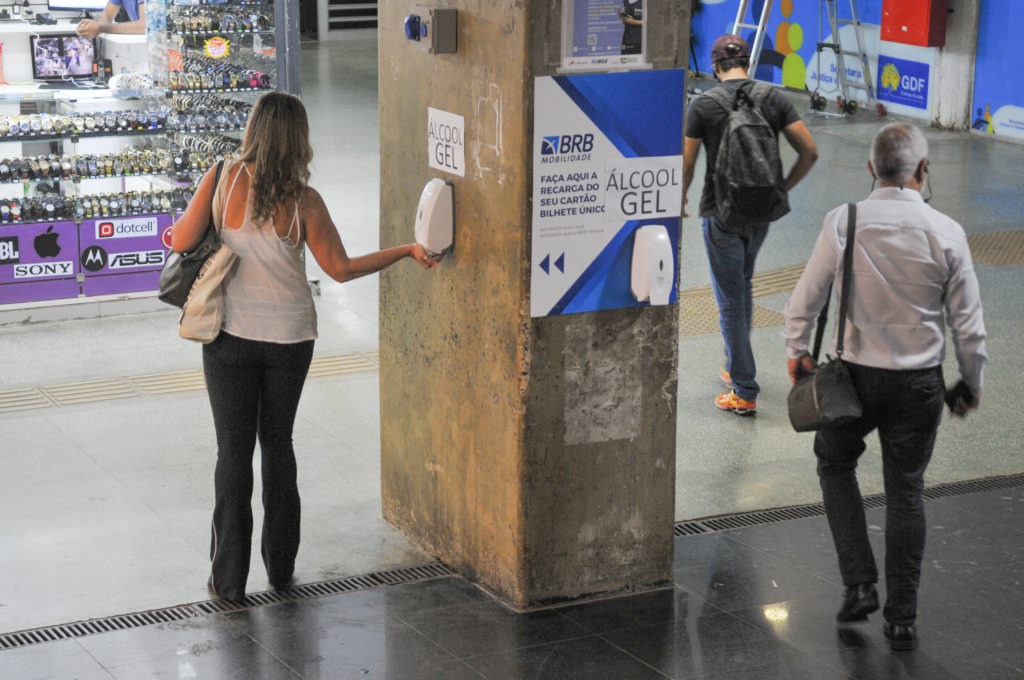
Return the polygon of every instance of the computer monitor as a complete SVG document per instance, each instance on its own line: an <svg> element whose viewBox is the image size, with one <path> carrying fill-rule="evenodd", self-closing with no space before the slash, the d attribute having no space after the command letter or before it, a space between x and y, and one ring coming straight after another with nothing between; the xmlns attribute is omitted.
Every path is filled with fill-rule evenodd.
<svg viewBox="0 0 1024 680"><path fill-rule="evenodd" d="M55 81L73 79L91 79L94 75L94 65L96 58L96 40L72 34L57 34L53 35L30 35L30 49L32 57L33 79L45 81Z"/></svg>
<svg viewBox="0 0 1024 680"><path fill-rule="evenodd" d="M109 0L48 0L47 4L50 11L79 11L84 13L93 12L99 12L106 8Z"/></svg>

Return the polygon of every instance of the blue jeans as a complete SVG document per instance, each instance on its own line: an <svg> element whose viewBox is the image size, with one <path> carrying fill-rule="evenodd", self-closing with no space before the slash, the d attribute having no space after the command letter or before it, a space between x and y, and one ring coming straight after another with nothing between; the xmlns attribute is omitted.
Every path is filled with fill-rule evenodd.
<svg viewBox="0 0 1024 680"><path fill-rule="evenodd" d="M818 474L829 524L837 552L841 576L845 586L878 582L878 572L868 535L864 507L856 476L857 461L865 449L864 437L877 427L881 448L886 504L885 541L885 567L887 598L883 613L886 620L895 624L910 625L916 620L917 599L926 532L923 497L924 473L932 454L943 407L944 389L941 367L917 370L888 370L847 363L864 408L863 416L852 424L818 431L814 443Z"/></svg>
<svg viewBox="0 0 1024 680"><path fill-rule="evenodd" d="M214 483L215 495L211 542L212 584L220 596L239 601L244 596L249 566L253 521L251 503L253 484L252 460L257 437L260 444L264 515L261 552L271 585L284 585L291 577L299 544L300 506L292 434L299 401L313 353L314 341L283 344L246 340L221 332L215 341L203 346L203 365L216 433L218 449Z"/></svg>
<svg viewBox="0 0 1024 680"><path fill-rule="evenodd" d="M760 391L756 379L756 365L750 340L753 312L752 280L757 255L768 233L769 224L751 225L743 235L721 230L717 217L710 216L703 219L703 232L710 268L712 286L719 312L719 320L725 347L726 365L735 392L742 399L754 401Z"/></svg>

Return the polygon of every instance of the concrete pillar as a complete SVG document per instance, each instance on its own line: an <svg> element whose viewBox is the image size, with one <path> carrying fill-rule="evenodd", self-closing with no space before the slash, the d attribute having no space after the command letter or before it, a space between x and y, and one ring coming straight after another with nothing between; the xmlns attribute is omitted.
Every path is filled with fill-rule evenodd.
<svg viewBox="0 0 1024 680"><path fill-rule="evenodd" d="M966 130L970 128L973 117L972 107L980 8L979 0L959 0L951 4L947 22L946 45L938 50L935 65L937 87L933 107L932 125L941 129Z"/></svg>
<svg viewBox="0 0 1024 680"><path fill-rule="evenodd" d="M402 28L413 2L381 3L379 50L381 157L381 242L386 245L409 241L422 184L438 175L454 184L457 222L455 251L434 271L424 273L408 262L381 274L381 423L383 516L432 554L519 609L604 593L642 590L671 582L674 509L678 310L674 305L531 319L529 307L531 222L533 78L555 74L560 58L562 8L560 0L446 0L439 6L458 9L458 53L431 56L407 43ZM655 68L686 68L690 3L653 3L647 8L648 55ZM428 106L465 117L465 177L445 175L428 167L426 136Z"/></svg>

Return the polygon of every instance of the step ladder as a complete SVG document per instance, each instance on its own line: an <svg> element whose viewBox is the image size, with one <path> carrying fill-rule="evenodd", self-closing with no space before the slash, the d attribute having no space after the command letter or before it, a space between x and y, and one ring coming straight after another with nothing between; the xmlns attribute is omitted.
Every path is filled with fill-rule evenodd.
<svg viewBox="0 0 1024 680"><path fill-rule="evenodd" d="M748 6L748 0L740 0L738 11L732 30L733 34L743 36L742 29L753 29L755 33L754 39L750 46L751 52L748 73L751 78L755 77L757 67L764 40L765 31L772 6L772 0L764 0L761 12L756 24L745 23Z"/></svg>
<svg viewBox="0 0 1024 680"><path fill-rule="evenodd" d="M865 92L868 105L874 107L877 115L882 116L886 114L884 106L877 99L861 25L856 13L855 0L849 0L850 10L850 18L842 18L838 16L837 0L820 0L819 9L819 40L823 39L822 28L823 10L827 10L827 14L833 42L817 42L818 68L818 83L811 95L811 110L822 112L827 108L827 100L819 91L821 80L821 53L827 49L834 51L836 62L836 75L840 87L836 102L839 115L855 114L860 106L857 99L851 96L851 90L861 90ZM858 46L856 51L845 49L842 44L841 28L846 25L853 25ZM860 63L863 83L852 82L848 77L846 66L846 57L851 57Z"/></svg>

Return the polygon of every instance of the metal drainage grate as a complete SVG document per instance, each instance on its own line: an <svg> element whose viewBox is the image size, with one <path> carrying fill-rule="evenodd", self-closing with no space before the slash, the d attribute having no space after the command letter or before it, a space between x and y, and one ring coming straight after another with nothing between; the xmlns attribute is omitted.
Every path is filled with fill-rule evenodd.
<svg viewBox="0 0 1024 680"><path fill-rule="evenodd" d="M272 604L303 600L381 587L398 585L454 576L455 572L440 562L426 565L385 571L328 581L294 586L287 589L268 591L247 595L243 602L235 603L219 600L211 600L186 605L34 629L0 635L0 650L70 639L164 623L180 621L205 615L245 610Z"/></svg>
<svg viewBox="0 0 1024 680"><path fill-rule="evenodd" d="M769 524L782 521L820 517L825 515L823 503L816 503L768 510L731 514L675 523L674 532L675 537L699 535L714 532ZM980 492L1024 486L1024 473L1006 476L943 484L925 489L923 496L928 500ZM884 507L886 503L884 493L863 497L864 507L871 509Z"/></svg>

